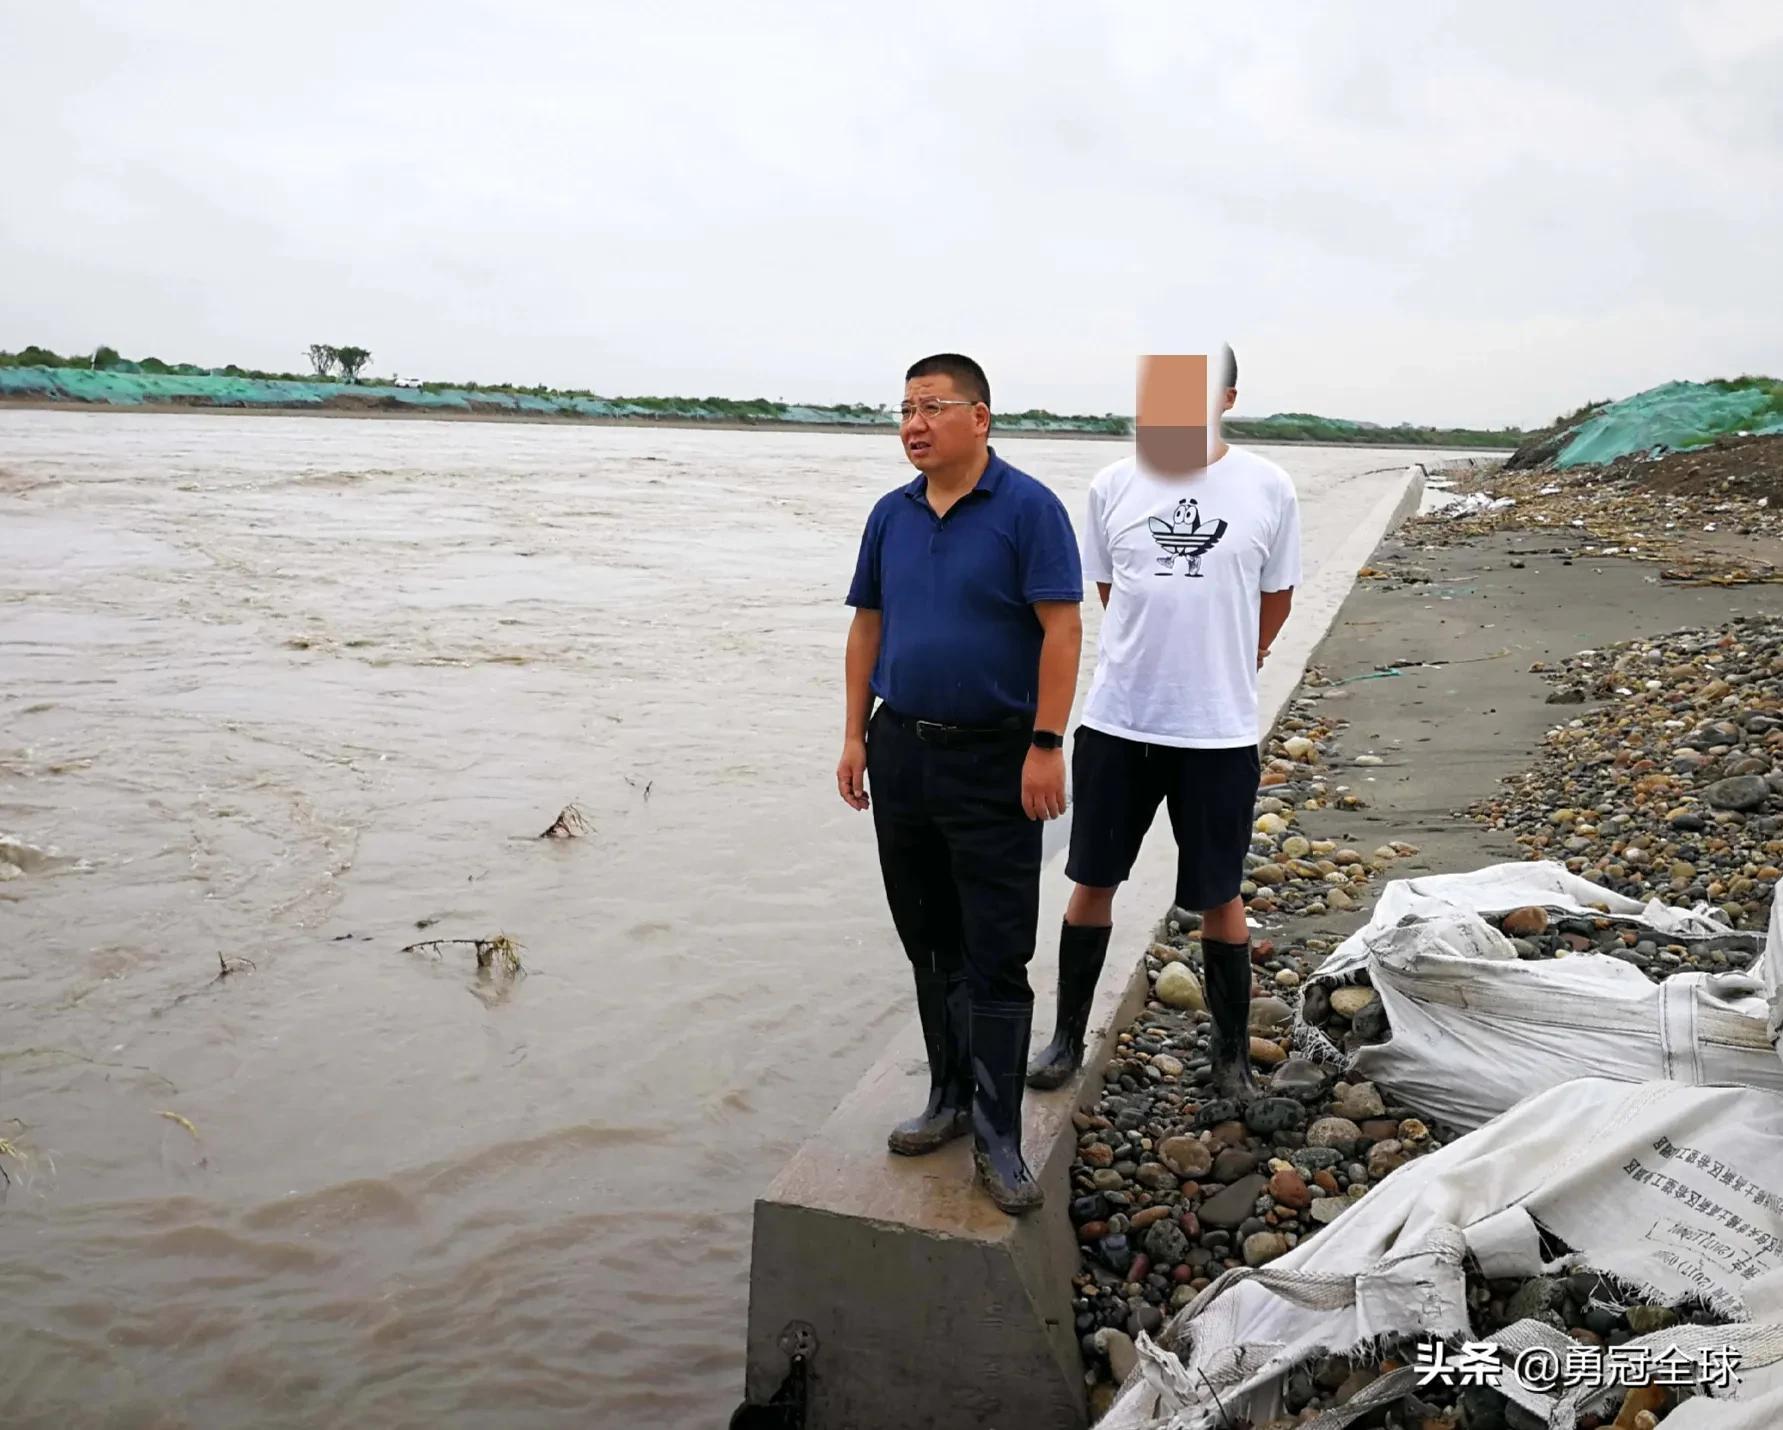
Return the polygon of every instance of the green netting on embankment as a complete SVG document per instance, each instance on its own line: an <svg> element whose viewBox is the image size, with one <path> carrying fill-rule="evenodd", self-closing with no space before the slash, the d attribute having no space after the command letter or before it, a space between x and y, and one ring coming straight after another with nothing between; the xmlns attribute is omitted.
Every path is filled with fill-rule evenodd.
<svg viewBox="0 0 1783 1430"><path fill-rule="evenodd" d="M176 406L198 410L228 408L545 415L558 417L854 428L885 433L897 429L891 406L790 404L776 401L672 397L604 398L583 392L427 384L423 386L248 375L224 370L142 371L135 362L118 361L104 368L0 364L0 400L65 402L72 405L130 408ZM1511 447L1521 433L1418 427L1403 423L1390 427L1299 412L1226 423L1231 438L1243 442L1365 443L1433 447ZM1075 434L1130 437L1131 419L1116 414L1064 415L1032 409L996 414L993 432L1006 436Z"/></svg>
<svg viewBox="0 0 1783 1430"><path fill-rule="evenodd" d="M103 369L35 367L0 367L0 398L36 399L128 407L169 403L194 407L339 408L380 408L386 410L508 412L608 418L649 417L681 419L734 420L733 414L692 402L632 402L561 393L538 394L482 388L412 387L370 383L249 378L218 374L156 374ZM776 422L868 425L887 422L887 417L791 405L766 415Z"/></svg>
<svg viewBox="0 0 1783 1430"><path fill-rule="evenodd" d="M1707 445L1720 438L1741 434L1783 433L1783 381L1757 378L1711 383L1671 382L1606 406L1576 428L1554 462L1560 467L1608 463L1626 455L1659 449L1678 450Z"/></svg>
<svg viewBox="0 0 1783 1430"><path fill-rule="evenodd" d="M474 406L517 411L557 411L572 404L569 398L551 400L513 393L400 387L390 385L246 378L217 374L150 374L101 369L22 367L0 369L0 396L29 397L121 406L171 403L203 407L316 407L336 403L408 407L420 410L471 410ZM598 415L613 415L604 403Z"/></svg>
<svg viewBox="0 0 1783 1430"><path fill-rule="evenodd" d="M670 398L603 398L584 393L431 385L419 386L252 377L220 371L141 372L133 362L105 368L0 365L0 398L128 408L168 405L209 408L317 409L538 414L566 417L839 426L885 431L895 430L896 420L890 409L848 403L834 407L753 400ZM1038 411L998 415L997 430L1007 433L1126 433L1127 419L1117 417L1063 417Z"/></svg>

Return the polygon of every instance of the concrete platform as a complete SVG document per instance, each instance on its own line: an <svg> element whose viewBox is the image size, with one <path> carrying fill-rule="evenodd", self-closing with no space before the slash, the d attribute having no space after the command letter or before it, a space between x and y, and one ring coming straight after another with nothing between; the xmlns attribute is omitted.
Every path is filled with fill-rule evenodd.
<svg viewBox="0 0 1783 1430"><path fill-rule="evenodd" d="M884 1146L888 1128L920 1108L927 1095L927 1068L919 1029L913 1020L759 1198L755 1209L747 1351L747 1399L765 1406L788 1379L791 1347L799 1355L804 1415L781 1423L824 1430L1076 1430L1087 1422L1081 1355L1069 1310L1079 1253L1068 1217L1068 1175L1077 1140L1069 1114L1096 1098L1114 1038L1141 1008L1146 992L1142 953L1170 901L1175 852L1166 827L1152 834L1116 909L1119 958L1112 957L1093 1008L1084 1071L1067 1087L1024 1100L1024 1149L1048 1196L1045 1208L1019 1220L1007 1217L974 1189L967 1138L927 1158L894 1157ZM1423 473L1413 468L1369 487L1366 505L1326 514L1322 528L1310 522L1294 613L1259 681L1262 725L1272 727L1381 535L1418 507ZM1041 946L1033 970L1036 1044L1050 1037L1055 981L1053 941L1067 885L1058 870L1049 870L1042 907Z"/></svg>
<svg viewBox="0 0 1783 1430"><path fill-rule="evenodd" d="M821 1134L798 1153L757 1203L754 1227L748 1349L749 1398L765 1404L788 1369L778 1338L790 1323L805 1322L815 1331L808 1420L809 1427L1045 1427L1083 1424L1082 1362L1068 1308L1079 1257L1064 1195L1076 1139L1069 1115L1100 1082L1096 1075L1024 1100L1024 1148L1048 1195L1046 1207L1021 1219L1006 1216L974 1189L968 1137L924 1158L902 1158L886 1151L885 1132L923 1105L929 1078L920 1032L913 1022L833 1113ZM1138 1011L1147 990L1143 967L1136 961L1125 978L1104 978L1091 1019L1094 1069L1098 1075L1114 1036Z"/></svg>

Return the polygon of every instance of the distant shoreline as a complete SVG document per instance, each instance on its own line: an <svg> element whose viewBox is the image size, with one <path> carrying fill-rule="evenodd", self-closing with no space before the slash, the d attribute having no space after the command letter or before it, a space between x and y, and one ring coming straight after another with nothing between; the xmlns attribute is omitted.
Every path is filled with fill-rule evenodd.
<svg viewBox="0 0 1783 1430"><path fill-rule="evenodd" d="M300 406L241 406L171 402L127 404L95 403L0 396L0 412L14 410L111 414L192 415L317 418L384 421L438 421L727 431L809 432L895 437L897 428L887 425L773 421L747 422L666 417L612 417L485 411L417 410ZM1238 438L1239 444L1262 446L1313 446L1370 450L1436 450L1497 455L1510 453L1514 447L1447 446L1420 442L1352 442L1280 437L1276 438ZM997 429L993 418L992 439L1026 439L1132 443L1132 434L1097 433L1065 429Z"/></svg>

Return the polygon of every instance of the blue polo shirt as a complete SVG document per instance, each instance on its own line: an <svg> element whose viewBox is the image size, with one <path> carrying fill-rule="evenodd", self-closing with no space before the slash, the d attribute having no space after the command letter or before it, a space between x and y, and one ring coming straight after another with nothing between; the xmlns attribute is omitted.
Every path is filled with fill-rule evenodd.
<svg viewBox="0 0 1783 1430"><path fill-rule="evenodd" d="M1031 606L1040 601L1082 601L1083 585L1079 548L1064 505L1048 487L1000 459L993 450L978 484L939 518L928 503L926 475L881 497L868 517L847 604L881 611L883 633L870 687L894 711L915 718L962 725L994 725L1011 718L1031 719L1035 710L1043 630Z"/></svg>

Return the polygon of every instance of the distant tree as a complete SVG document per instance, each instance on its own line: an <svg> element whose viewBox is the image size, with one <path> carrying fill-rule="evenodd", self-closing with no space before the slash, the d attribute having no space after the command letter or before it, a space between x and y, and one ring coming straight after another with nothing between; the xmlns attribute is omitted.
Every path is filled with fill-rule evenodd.
<svg viewBox="0 0 1783 1430"><path fill-rule="evenodd" d="M168 365L156 357L151 356L143 358L140 363L141 372L153 374L164 374L171 371Z"/></svg>
<svg viewBox="0 0 1783 1430"><path fill-rule="evenodd" d="M334 346L326 344L311 344L308 349L307 356L317 378L326 378L337 364L338 352Z"/></svg>
<svg viewBox="0 0 1783 1430"><path fill-rule="evenodd" d="M357 381L359 373L370 360L372 355L367 349L355 346L346 346L333 349L336 362L344 379L350 383Z"/></svg>
<svg viewBox="0 0 1783 1430"><path fill-rule="evenodd" d="M112 368L120 362L120 355L116 349L107 345L101 345L95 350L92 366L96 368Z"/></svg>

